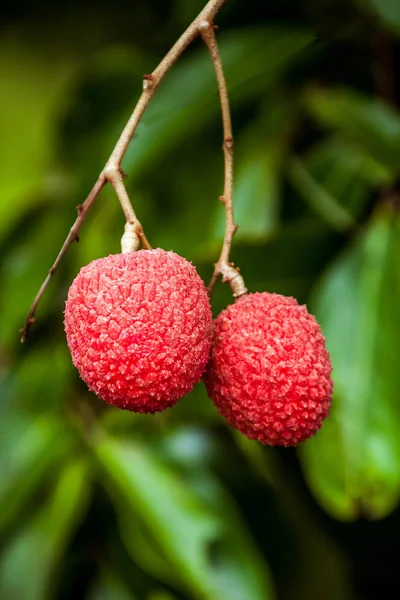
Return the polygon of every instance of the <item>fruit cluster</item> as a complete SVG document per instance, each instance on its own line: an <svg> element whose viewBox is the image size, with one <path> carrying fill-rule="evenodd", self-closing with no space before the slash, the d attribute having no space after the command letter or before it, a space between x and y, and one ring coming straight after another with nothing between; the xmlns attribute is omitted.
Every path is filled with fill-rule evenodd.
<svg viewBox="0 0 400 600"><path fill-rule="evenodd" d="M114 406L136 412L153 413L171 406L192 389L203 375L208 395L227 422L251 439L256 439L264 444L290 446L295 445L316 433L329 411L332 393L331 364L320 327L313 316L293 298L265 292L244 295L222 312L213 323L210 304L205 286L193 265L173 252L157 249L114 255L94 261L82 269L70 287L65 309L65 330L73 361L84 381L95 394Z"/></svg>

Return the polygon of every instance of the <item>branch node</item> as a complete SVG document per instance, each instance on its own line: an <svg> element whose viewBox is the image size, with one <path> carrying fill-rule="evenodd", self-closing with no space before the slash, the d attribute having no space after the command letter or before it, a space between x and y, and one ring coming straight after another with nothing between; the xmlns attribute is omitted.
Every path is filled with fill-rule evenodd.
<svg viewBox="0 0 400 600"><path fill-rule="evenodd" d="M143 90L149 91L150 90L154 87L154 75L152 74L144 74L143 77Z"/></svg>
<svg viewBox="0 0 400 600"><path fill-rule="evenodd" d="M231 150L232 149L234 144L234 140L232 136L229 136L224 139L224 146L229 150Z"/></svg>
<svg viewBox="0 0 400 600"><path fill-rule="evenodd" d="M104 176L107 181L114 185L114 183L117 179L121 179L123 176L122 170L120 166L114 163L107 163L103 171Z"/></svg>
<svg viewBox="0 0 400 600"><path fill-rule="evenodd" d="M76 207L76 209L79 216L82 212L83 208L82 204L78 204Z"/></svg>
<svg viewBox="0 0 400 600"><path fill-rule="evenodd" d="M200 33L213 28L213 26L211 22L207 20L203 20L201 21L200 21L198 26L198 30Z"/></svg>

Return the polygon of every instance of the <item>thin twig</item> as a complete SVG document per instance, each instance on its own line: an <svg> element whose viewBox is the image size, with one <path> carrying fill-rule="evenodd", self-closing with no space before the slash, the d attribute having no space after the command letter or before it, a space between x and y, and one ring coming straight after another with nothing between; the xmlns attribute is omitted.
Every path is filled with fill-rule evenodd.
<svg viewBox="0 0 400 600"><path fill-rule="evenodd" d="M204 18L199 25L199 31L209 50L214 67L220 96L223 130L224 174L224 191L220 199L225 208L225 234L220 256L215 268L208 290L210 297L213 287L221 274L224 281L229 283L236 299L247 292L243 279L236 268L229 262L229 258L233 237L238 228L234 221L233 198L233 147L234 143L232 129L229 100L228 92L221 57L219 51L212 20Z"/></svg>
<svg viewBox="0 0 400 600"><path fill-rule="evenodd" d="M78 233L87 213L103 186L109 181L113 186L122 206L128 223L134 225L135 230L141 241L144 248L151 248L144 234L141 224L137 219L130 202L122 180L121 162L140 121L154 93L165 76L180 56L199 34L199 25L204 21L212 21L226 0L210 0L170 50L164 58L150 75L145 75L143 79L143 91L134 110L97 181L86 199L78 211L78 216L67 237L53 265L50 269L30 309L23 328L20 330L22 343L26 341L30 327L35 321L34 315L41 298L64 255L66 251L73 241L78 239Z"/></svg>
<svg viewBox="0 0 400 600"><path fill-rule="evenodd" d="M114 189L119 200L125 216L127 225L131 226L129 229L131 235L134 237L136 236L138 244L134 244L134 248L130 252L137 248L140 240L144 248L151 249L151 247L145 235L141 224L137 218L135 212L131 203L123 181L123 172L121 168L117 166L111 166L108 164L103 171L105 178L110 182Z"/></svg>
<svg viewBox="0 0 400 600"><path fill-rule="evenodd" d="M107 183L103 173L99 177L97 181L83 204L77 206L78 216L70 230L58 255L54 263L50 269L35 298L31 306L24 325L24 328L20 330L22 343L26 342L30 327L35 321L34 315L41 298L44 292L57 269L69 246L75 241L79 241L78 233L88 211L102 188Z"/></svg>

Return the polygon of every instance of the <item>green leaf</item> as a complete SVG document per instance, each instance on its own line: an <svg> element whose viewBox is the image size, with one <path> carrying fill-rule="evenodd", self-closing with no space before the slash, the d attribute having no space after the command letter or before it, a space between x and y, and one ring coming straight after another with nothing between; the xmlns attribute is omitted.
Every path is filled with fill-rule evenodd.
<svg viewBox="0 0 400 600"><path fill-rule="evenodd" d="M293 156L289 163L289 176L292 183L296 190L319 216L325 221L334 229L340 231L346 230L354 226L355 222L350 213L339 204L334 196L333 196L321 185L314 179L301 160Z"/></svg>
<svg viewBox="0 0 400 600"><path fill-rule="evenodd" d="M171 565L176 571L175 575L191 589L195 597L204 598L211 597L212 589L207 579L207 551L208 545L215 535L218 525L216 520L188 490L183 486L178 477L163 465L158 463L154 458L143 446L103 437L96 447L96 453L113 485L122 497L146 525L149 531L158 543L161 550L161 559L171 561Z"/></svg>
<svg viewBox="0 0 400 600"><path fill-rule="evenodd" d="M383 19L386 22L400 31L400 3L396 0L370 0L372 5L378 13Z"/></svg>
<svg viewBox="0 0 400 600"><path fill-rule="evenodd" d="M358 3L366 10L374 13L380 17L383 23L399 34L400 34L400 3L396 0L358 0Z"/></svg>
<svg viewBox="0 0 400 600"><path fill-rule="evenodd" d="M67 228L66 224L60 215L60 209L48 211L42 218L37 218L27 228L23 215L19 222L21 227L22 239L18 238L12 248L8 248L2 271L3 285L1 297L1 310L3 321L0 333L0 344L6 345L12 342L19 342L20 335L19 330L23 326L30 304L33 300L65 237ZM40 316L46 316L54 308L56 289L52 287L44 296L40 306ZM64 306L59 302L60 314ZM44 231L46 239L44 243Z"/></svg>
<svg viewBox="0 0 400 600"><path fill-rule="evenodd" d="M8 414L4 421L2 417L0 429L0 532L20 516L30 503L33 495L42 483L44 479L54 467L64 457L70 446L69 436L64 433L65 427L61 421L49 416L32 419L18 417Z"/></svg>
<svg viewBox="0 0 400 600"><path fill-rule="evenodd" d="M0 47L0 107L1 133L0 160L2 167L2 176L0 180L0 240L5 236L25 209L38 206L49 199L49 193L55 186L62 191L57 182L57 175L50 177L48 172L55 146L55 134L58 115L72 77L72 62L71 58L58 52L41 51L38 47L13 31L12 35L2 36ZM27 98L29 98L29 109L27 109Z"/></svg>
<svg viewBox="0 0 400 600"><path fill-rule="evenodd" d="M4 551L0 565L0 597L16 600L44 600L55 597L52 593L52 586L57 577L59 564L71 538L83 515L87 504L89 488L89 473L88 464L81 460L75 460L65 465L56 486L47 502L32 519L26 528L19 532L8 547Z"/></svg>
<svg viewBox="0 0 400 600"><path fill-rule="evenodd" d="M314 145L304 158L304 163L314 178L335 198L337 202L354 216L360 214L370 197L370 192L389 184L391 180L390 175L387 170L358 148L344 143L334 137L326 139L321 143Z"/></svg>
<svg viewBox="0 0 400 600"><path fill-rule="evenodd" d="M170 466L144 445L102 436L97 443L95 451L107 475L113 495L118 494L116 505L123 535L136 560L143 560L143 565L155 576L182 586L188 590L193 598L228 600L243 598L266 600L271 597L265 568L236 512L222 492L215 492L215 485L208 482L210 494L218 497L213 505L204 501L199 493Z"/></svg>
<svg viewBox="0 0 400 600"><path fill-rule="evenodd" d="M273 594L268 568L260 556L248 530L231 496L214 475L211 467L220 457L220 451L216 446L216 439L207 431L184 425L169 430L153 447L160 457L165 458L184 475L186 485L212 509L220 524L220 533L212 542L210 556L210 571L215 572L216 597L233 600L265 598L271 598Z"/></svg>
<svg viewBox="0 0 400 600"><path fill-rule="evenodd" d="M88 600L135 600L136 596L130 592L124 583L120 580L118 576L108 568L102 567L100 574L91 588L88 595Z"/></svg>
<svg viewBox="0 0 400 600"><path fill-rule="evenodd" d="M312 209L318 215L335 230L342 231L352 227L356 224L356 217L360 214L376 189L389 184L391 179L387 170L360 149L333 137L313 146L311 150L304 155L303 159L293 158L288 164L288 173L292 184L298 193Z"/></svg>
<svg viewBox="0 0 400 600"><path fill-rule="evenodd" d="M307 91L304 97L305 105L315 119L323 125L336 131L344 141L355 145L389 171L392 178L400 171L400 115L396 110L379 99L369 97L350 89L333 89L327 90L313 89Z"/></svg>
<svg viewBox="0 0 400 600"><path fill-rule="evenodd" d="M30 350L22 357L9 378L8 384L2 396L3 408L12 407L22 408L36 415L39 410L47 410L50 405L53 409L64 403L68 389L69 378L73 370L71 358L65 341L57 342L45 340L42 344L37 345L34 351Z"/></svg>
<svg viewBox="0 0 400 600"><path fill-rule="evenodd" d="M398 359L400 348L400 279L398 266L400 262L400 219L391 209L385 208L374 218L365 232L326 274L315 297L315 311L326 337L332 361L335 390L331 414L316 437L302 447L301 452L305 474L313 491L326 510L340 519L354 519L361 516L377 519L384 517L394 509L400 497L400 406L398 400Z"/></svg>
<svg viewBox="0 0 400 600"><path fill-rule="evenodd" d="M146 600L177 600L176 596L173 595L165 590L157 590L150 592L151 593L147 596Z"/></svg>
<svg viewBox="0 0 400 600"><path fill-rule="evenodd" d="M248 598L255 600L271 600L275 597L270 573L267 565L261 557L248 529L241 516L240 512L230 496L216 480L207 473L202 476L197 472L193 472L193 488L212 505L221 525L221 533L214 542L211 551L211 563L213 567L216 591L213 596L223 600L244 600Z"/></svg>
<svg viewBox="0 0 400 600"><path fill-rule="evenodd" d="M138 128L134 141L128 150L124 162L124 169L132 177L145 168L154 168L155 161L187 138L192 139L202 131L207 123L221 114L214 71L209 57L205 48L200 48L177 64L162 84ZM285 70L300 59L313 40L313 36L309 32L293 28L275 27L254 27L235 31L222 32L219 38L221 55L223 60L232 106L236 107L253 97L257 97L272 84L279 80ZM121 123L118 123L117 131L121 130ZM116 139L114 130L111 139ZM107 147L111 146L108 139Z"/></svg>
<svg viewBox="0 0 400 600"><path fill-rule="evenodd" d="M337 248L337 244L330 230L322 223L314 219L295 219L281 228L278 233L270 238L267 243L259 246L239 244L232 247L232 258L235 263L239 264L249 290L253 292L266 290L287 295L294 295L300 299L305 300L315 279ZM228 291L228 300L224 300L225 304L231 301ZM221 311L225 306L219 305Z"/></svg>
<svg viewBox="0 0 400 600"><path fill-rule="evenodd" d="M285 590L287 598L324 598L324 600L353 600L352 584L347 565L347 557L329 536L327 531L320 527L319 520L315 519L315 512L313 507L301 492L299 484L291 475L283 455L279 456L273 449L256 444L238 432L234 432L235 438L237 444L247 458L250 466L255 473L265 481L268 487L272 488L275 498L275 507L269 515L269 521L273 528L277 529L285 542L290 544L295 560L285 561L285 571L288 580ZM271 531L271 547L274 543L274 537ZM286 527L290 531L289 536L285 531ZM288 536L290 541L286 541Z"/></svg>
<svg viewBox="0 0 400 600"><path fill-rule="evenodd" d="M235 208L235 220L240 224L236 239L255 240L265 240L277 225L278 218L279 194L280 180L277 165L277 155L273 151L273 147L266 144L262 152L249 152L244 160L240 164L236 181L236 187L234 196ZM223 239L223 227L219 226L216 236L219 240ZM224 221L224 212L221 206L219 221Z"/></svg>

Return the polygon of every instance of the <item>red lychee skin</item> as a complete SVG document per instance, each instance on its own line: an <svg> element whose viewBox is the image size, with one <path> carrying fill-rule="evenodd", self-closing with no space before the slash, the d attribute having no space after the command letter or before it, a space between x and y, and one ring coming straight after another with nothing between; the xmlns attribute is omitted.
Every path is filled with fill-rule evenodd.
<svg viewBox="0 0 400 600"><path fill-rule="evenodd" d="M212 314L205 286L193 265L173 252L156 249L108 256L94 261L82 268L70 287L64 313L64 322L67 339L73 362L88 387L99 397L114 406L136 412L151 413L165 409L189 392L201 377L209 357L212 335Z"/></svg>
<svg viewBox="0 0 400 600"><path fill-rule="evenodd" d="M224 310L214 322L214 337L210 360L204 377L208 394L221 414L231 426L239 430L248 437L269 445L293 446L311 437L320 429L323 419L328 416L332 396L331 363L320 327L313 316L293 298L264 292L245 295Z"/></svg>

